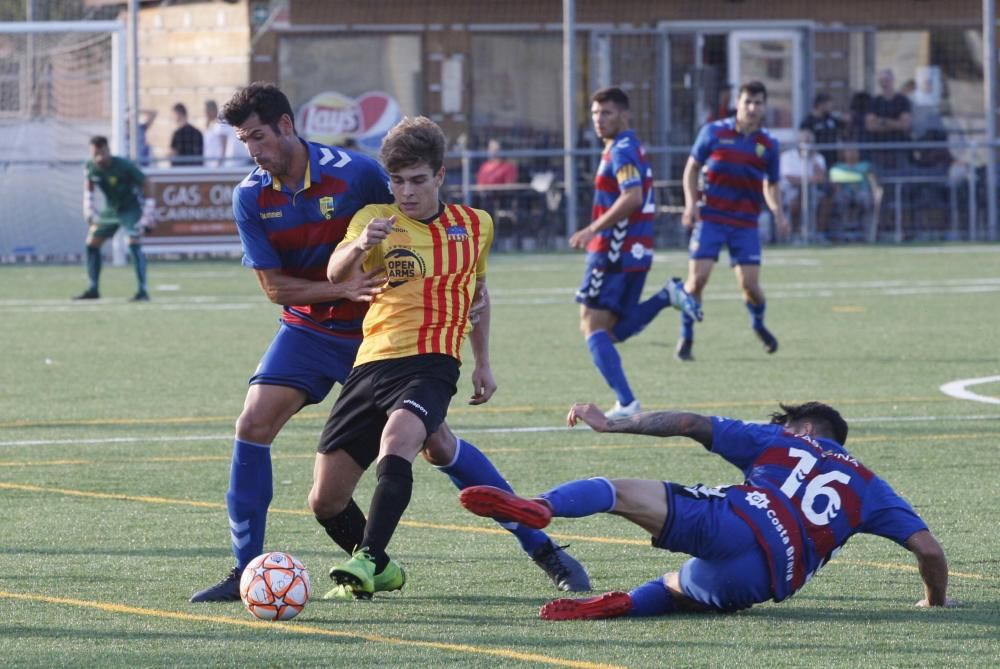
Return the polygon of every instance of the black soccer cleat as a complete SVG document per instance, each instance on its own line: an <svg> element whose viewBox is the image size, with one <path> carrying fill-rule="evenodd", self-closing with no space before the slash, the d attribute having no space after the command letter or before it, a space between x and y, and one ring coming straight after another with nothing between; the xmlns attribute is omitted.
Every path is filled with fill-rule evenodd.
<svg viewBox="0 0 1000 669"><path fill-rule="evenodd" d="M771 354L775 353L778 348L778 341L766 327L762 326L758 328L754 328L754 332L763 344L766 353Z"/></svg>
<svg viewBox="0 0 1000 669"><path fill-rule="evenodd" d="M86 300L99 299L100 297L98 290L94 288L89 288L82 293L72 298L74 300Z"/></svg>
<svg viewBox="0 0 1000 669"><path fill-rule="evenodd" d="M680 338L677 343L674 356L676 360L684 362L694 361L692 350L693 344L693 340L684 338Z"/></svg>
<svg viewBox="0 0 1000 669"><path fill-rule="evenodd" d="M229 574L220 582L210 587L196 593L188 600L192 603L211 602L220 602L237 601L241 599L240 594L240 581L242 574L242 570L235 566Z"/></svg>
<svg viewBox="0 0 1000 669"><path fill-rule="evenodd" d="M560 591L573 592L589 592L591 588L588 574L582 565L559 546L550 540L532 553L532 559L549 577Z"/></svg>
<svg viewBox="0 0 1000 669"><path fill-rule="evenodd" d="M149 301L150 297L145 290L140 290L134 295L130 298L129 302L142 302Z"/></svg>

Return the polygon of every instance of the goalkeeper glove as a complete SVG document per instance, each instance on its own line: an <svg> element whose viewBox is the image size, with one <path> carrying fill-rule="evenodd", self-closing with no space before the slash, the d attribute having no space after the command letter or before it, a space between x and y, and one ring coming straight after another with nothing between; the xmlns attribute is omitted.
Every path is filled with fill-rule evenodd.
<svg viewBox="0 0 1000 669"><path fill-rule="evenodd" d="M91 225L96 224L99 219L99 214L92 190L85 189L83 199L83 215L85 222Z"/></svg>
<svg viewBox="0 0 1000 669"><path fill-rule="evenodd" d="M143 202L143 207L142 214L137 225L141 233L145 233L152 230L156 227L156 214L155 216L156 200L153 198L145 198Z"/></svg>

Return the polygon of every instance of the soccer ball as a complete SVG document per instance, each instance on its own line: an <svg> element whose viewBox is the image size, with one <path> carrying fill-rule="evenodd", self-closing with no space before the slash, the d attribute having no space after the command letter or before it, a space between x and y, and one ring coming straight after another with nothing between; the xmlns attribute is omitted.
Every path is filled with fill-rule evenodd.
<svg viewBox="0 0 1000 669"><path fill-rule="evenodd" d="M240 596L247 610L255 617L266 620L288 620L300 613L308 601L311 593L311 584L309 575L303 564L290 554L276 551L262 554L252 560L243 571L240 583Z"/></svg>

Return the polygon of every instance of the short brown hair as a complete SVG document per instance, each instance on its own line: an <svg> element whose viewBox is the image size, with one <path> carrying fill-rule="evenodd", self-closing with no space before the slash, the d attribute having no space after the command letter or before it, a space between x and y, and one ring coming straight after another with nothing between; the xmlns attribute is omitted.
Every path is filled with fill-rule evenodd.
<svg viewBox="0 0 1000 669"><path fill-rule="evenodd" d="M621 110L629 110L629 99L626 93L621 89L617 87L607 87L597 90L591 97L591 101L601 104L608 102L612 102Z"/></svg>
<svg viewBox="0 0 1000 669"><path fill-rule="evenodd" d="M765 85L760 81L755 80L744 83L738 90L738 97L744 93L750 96L762 95L766 103L767 99L767 93Z"/></svg>
<svg viewBox="0 0 1000 669"><path fill-rule="evenodd" d="M256 114L262 123L269 125L275 133L279 134L278 123L282 116L287 114L292 122L292 126L294 131L294 114L287 96L274 84L266 82L255 82L238 90L223 107L219 116L226 124L235 127L242 125L251 115Z"/></svg>
<svg viewBox="0 0 1000 669"><path fill-rule="evenodd" d="M89 143L96 148L100 150L107 149L109 146L108 140L105 136L99 135L95 135L90 138Z"/></svg>
<svg viewBox="0 0 1000 669"><path fill-rule="evenodd" d="M443 165L446 141L443 131L435 122L423 116L413 118L405 117L389 131L383 141L380 156L381 162L390 173L426 162L436 174Z"/></svg>

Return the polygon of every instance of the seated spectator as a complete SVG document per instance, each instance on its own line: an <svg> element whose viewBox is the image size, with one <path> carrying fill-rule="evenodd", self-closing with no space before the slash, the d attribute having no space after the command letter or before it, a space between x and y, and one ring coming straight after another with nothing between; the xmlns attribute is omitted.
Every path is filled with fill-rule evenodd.
<svg viewBox="0 0 1000 669"><path fill-rule="evenodd" d="M476 185L496 185L516 183L518 177L516 165L511 161L498 157L501 146L500 141L490 138L487 149L488 158L479 168L476 175Z"/></svg>
<svg viewBox="0 0 1000 669"><path fill-rule="evenodd" d="M781 153L780 161L780 188L792 231L793 240L808 241L807 230L803 228L802 206L803 185L808 186L810 213L815 221L817 234L825 233L827 215L829 204L825 186L827 182L826 163L822 155L816 152L814 136L811 130L802 129L798 131L798 145Z"/></svg>
<svg viewBox="0 0 1000 669"><path fill-rule="evenodd" d="M845 148L840 151L841 159L830 168L829 177L832 188L832 197L835 220L840 234L847 226L853 226L863 231L873 214L877 193L881 190L871 163L867 161L861 161L858 148Z"/></svg>
<svg viewBox="0 0 1000 669"><path fill-rule="evenodd" d="M487 146L488 158L479 168L476 174L476 186L494 186L518 183L518 167L511 161L498 156L502 146L497 139L490 139ZM499 230L500 219L505 218L513 222L513 194L502 190L487 190L479 193L479 201L482 207L491 213L498 225Z"/></svg>

